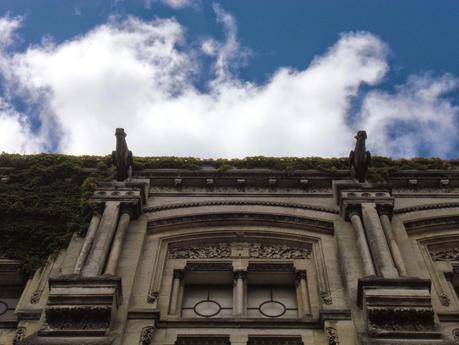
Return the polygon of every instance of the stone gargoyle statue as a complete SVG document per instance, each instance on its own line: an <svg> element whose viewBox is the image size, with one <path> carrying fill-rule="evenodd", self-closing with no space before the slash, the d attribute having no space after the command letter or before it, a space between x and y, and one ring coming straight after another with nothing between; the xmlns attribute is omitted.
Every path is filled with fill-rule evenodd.
<svg viewBox="0 0 459 345"><path fill-rule="evenodd" d="M115 165L117 169L117 181L124 181L130 176L132 172L133 160L133 156L131 151L129 150L125 139L126 135L123 128L117 128L115 132L116 140L116 151L112 151L112 159L113 165Z"/></svg>
<svg viewBox="0 0 459 345"><path fill-rule="evenodd" d="M366 131L360 129L355 137L356 141L355 149L350 152L349 158L349 162L351 170L352 177L356 179L361 183L365 182L367 178L368 170L371 160L371 156L369 151L366 151L366 147L365 142L367 138Z"/></svg>

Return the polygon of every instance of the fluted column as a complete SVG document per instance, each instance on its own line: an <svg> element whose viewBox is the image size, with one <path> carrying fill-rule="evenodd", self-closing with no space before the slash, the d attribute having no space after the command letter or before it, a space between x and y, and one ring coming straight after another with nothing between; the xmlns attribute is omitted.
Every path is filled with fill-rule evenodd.
<svg viewBox="0 0 459 345"><path fill-rule="evenodd" d="M174 270L173 275L173 279L171 291L170 312L170 314L175 315L177 315L179 311L178 309L179 305L180 293L182 282L182 281L184 277L183 271L179 270Z"/></svg>
<svg viewBox="0 0 459 345"><path fill-rule="evenodd" d="M372 255L378 273L385 278L398 278L398 272L395 267L389 247L376 209L376 205L373 203L361 203L363 223L367 234L367 239Z"/></svg>
<svg viewBox="0 0 459 345"><path fill-rule="evenodd" d="M365 232L360 216L360 208L357 205L350 207L348 215L355 231L357 241L357 245L360 252L361 258L363 263L364 275L367 276L375 275L375 271L371 254L368 245L366 238Z"/></svg>
<svg viewBox="0 0 459 345"><path fill-rule="evenodd" d="M113 237L118 221L120 203L115 201L107 201L98 229L96 233L93 245L88 256L87 261L82 270L83 276L96 276L102 273L102 270L108 255Z"/></svg>
<svg viewBox="0 0 459 345"><path fill-rule="evenodd" d="M302 304L303 309L300 316L298 317L302 318L311 314L309 297L307 283L307 276L306 271L297 271L295 277L296 283L300 291L301 298ZM300 312L300 307L299 310Z"/></svg>
<svg viewBox="0 0 459 345"><path fill-rule="evenodd" d="M236 300L235 307L235 314L238 315L243 315L244 313L244 296L246 273L245 271L236 271L235 273L234 271L235 288L236 292L235 296Z"/></svg>
<svg viewBox="0 0 459 345"><path fill-rule="evenodd" d="M94 212L86 234L85 239L83 244L78 258L75 265L73 273L76 274L80 274L94 240L99 224L100 224L101 216L98 212Z"/></svg>
<svg viewBox="0 0 459 345"><path fill-rule="evenodd" d="M407 276L407 271L399 247L396 241L394 236L392 227L388 212L388 210L382 207L379 208L380 219L386 238L390 248L395 265L398 271L400 276Z"/></svg>
<svg viewBox="0 0 459 345"><path fill-rule="evenodd" d="M119 259L124 241L125 235L129 226L131 218L131 211L126 207L122 209L121 215L113 243L111 249L110 254L105 270L105 274L109 274L114 275L116 272L116 270Z"/></svg>

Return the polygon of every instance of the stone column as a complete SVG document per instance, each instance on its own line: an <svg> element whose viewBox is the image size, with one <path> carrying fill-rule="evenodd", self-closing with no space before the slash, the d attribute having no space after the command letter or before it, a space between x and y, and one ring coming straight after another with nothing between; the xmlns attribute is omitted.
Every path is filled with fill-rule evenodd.
<svg viewBox="0 0 459 345"><path fill-rule="evenodd" d="M82 270L82 276L96 276L101 274L104 264L105 264L113 237L118 221L120 203L113 201L107 201L104 212L101 219L98 230L95 237L94 242L85 265Z"/></svg>
<svg viewBox="0 0 459 345"><path fill-rule="evenodd" d="M365 228L368 242L376 268L378 273L385 278L398 278L398 272L395 267L381 224L375 203L361 203L363 221Z"/></svg>
<svg viewBox="0 0 459 345"><path fill-rule="evenodd" d="M243 315L244 313L244 302L245 292L244 294L245 286L246 272L244 271L235 271L234 274L235 288L236 292L235 296L236 300L235 307L235 314L238 315Z"/></svg>
<svg viewBox="0 0 459 345"><path fill-rule="evenodd" d="M357 245L359 249L361 257L363 263L364 275L367 276L375 275L375 271L372 258L369 250L362 222L360 216L360 211L359 206L355 205L350 208L348 215L351 221L356 234L357 241Z"/></svg>
<svg viewBox="0 0 459 345"><path fill-rule="evenodd" d="M76 262L73 273L76 274L80 274L84 264L88 255L93 242L96 235L97 230L100 223L101 217L99 213L95 212L92 218L87 231L84 242L81 249L80 254Z"/></svg>
<svg viewBox="0 0 459 345"><path fill-rule="evenodd" d="M122 210L121 215L113 243L111 249L110 254L105 270L105 274L115 275L117 266L121 252L124 240L131 218L131 212L128 208L124 207Z"/></svg>
<svg viewBox="0 0 459 345"><path fill-rule="evenodd" d="M379 208L380 219L384 232L392 254L395 265L398 271L400 276L406 276L407 274L406 268L399 248L394 236L392 227L391 222L389 216L389 209L382 207Z"/></svg>
<svg viewBox="0 0 459 345"><path fill-rule="evenodd" d="M183 271L179 270L174 270L173 275L173 279L171 291L170 312L170 314L175 315L177 315L179 311L179 300L181 287L184 276Z"/></svg>
<svg viewBox="0 0 459 345"><path fill-rule="evenodd" d="M303 309L302 311L302 315L299 315L299 318L303 318L304 316L308 316L311 314L309 297L307 283L307 276L306 271L297 271L295 277L296 283L300 291ZM299 310L300 312L300 307Z"/></svg>

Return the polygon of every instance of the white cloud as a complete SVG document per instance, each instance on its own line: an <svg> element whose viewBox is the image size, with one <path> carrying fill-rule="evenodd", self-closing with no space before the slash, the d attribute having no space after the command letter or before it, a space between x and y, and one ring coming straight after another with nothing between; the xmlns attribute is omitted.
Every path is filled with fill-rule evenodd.
<svg viewBox="0 0 459 345"><path fill-rule="evenodd" d="M415 155L422 146L431 154L447 154L456 139L445 139L454 127L459 111L443 95L456 86L456 80L450 76L439 77L414 76L393 95L375 88L387 74L387 46L370 32L345 33L327 52L315 58L307 68L299 71L280 67L266 83L259 85L240 80L234 72L234 67L246 53L237 40L237 26L233 17L216 4L214 10L225 31L225 43L209 38L199 47L200 53L192 49L185 39L181 25L173 19L145 22L132 17L122 22L114 19L81 36L60 44L44 43L13 54L2 48L0 55L0 70L8 88L27 101L30 109L34 109L41 123L40 131L32 130L26 115L17 113L10 105L5 104L0 111L0 127L18 139L0 140L0 150L15 152L46 150L51 142L57 142L59 152L78 154L108 154L115 145L114 128L125 127L128 143L135 155L171 155L211 157L241 157L251 155L270 155L323 156L346 155L353 146L353 135L357 129L367 128L373 153ZM199 72L201 51L215 59L215 77L209 81L209 91L200 91L193 84L194 77ZM403 121L411 124L414 134L401 135L398 140L390 140L392 127ZM351 102L358 95L364 99L360 113L350 118ZM372 85L374 90L364 95L360 89L363 84ZM4 35L0 29L0 37L11 37L12 31ZM362 123L355 122L356 116ZM12 96L5 93L4 98Z"/></svg>
<svg viewBox="0 0 459 345"><path fill-rule="evenodd" d="M192 0L162 0L163 3L175 9L179 9L193 5L192 4Z"/></svg>

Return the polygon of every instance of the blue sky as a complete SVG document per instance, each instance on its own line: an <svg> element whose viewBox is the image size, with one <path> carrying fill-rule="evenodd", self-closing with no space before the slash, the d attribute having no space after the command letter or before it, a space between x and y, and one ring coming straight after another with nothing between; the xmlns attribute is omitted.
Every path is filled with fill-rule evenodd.
<svg viewBox="0 0 459 345"><path fill-rule="evenodd" d="M74 1L48 0L3 0L0 5L0 151L28 153L44 151L77 154L105 154L114 146L114 127L125 127L132 150L139 155L181 155L207 157L241 157L251 155L342 156L352 148L354 132L362 128L368 131L368 146L376 154L395 156L438 156L452 159L458 156L459 97L459 3L454 1L310 1L241 0L221 1L187 0L96 0Z"/></svg>

